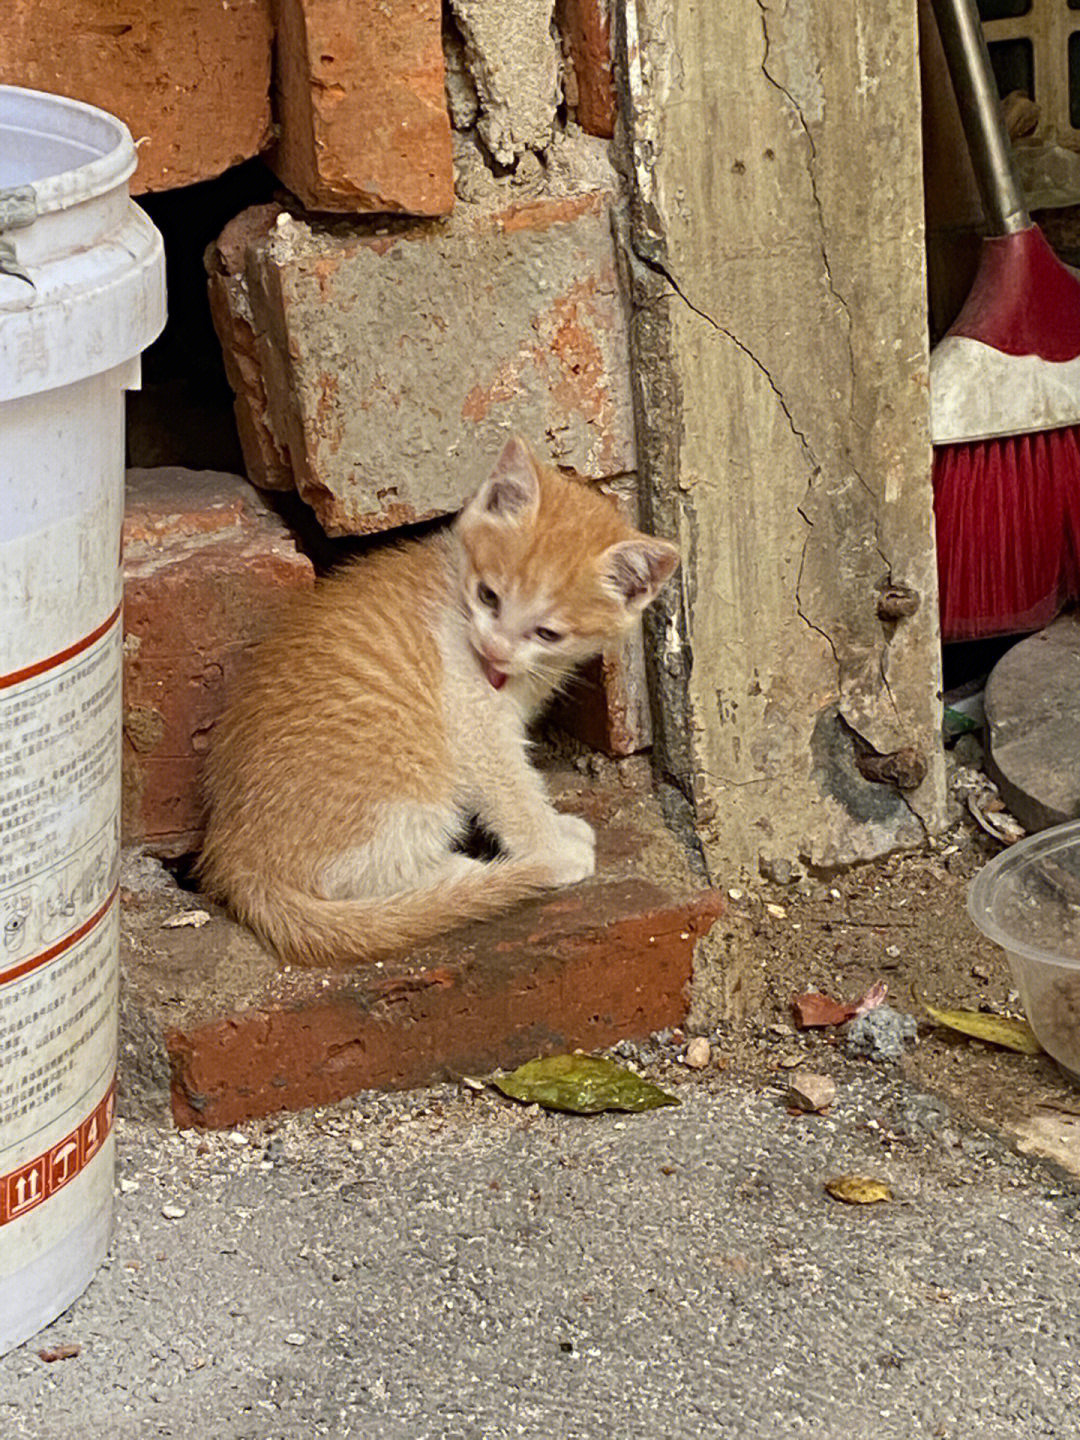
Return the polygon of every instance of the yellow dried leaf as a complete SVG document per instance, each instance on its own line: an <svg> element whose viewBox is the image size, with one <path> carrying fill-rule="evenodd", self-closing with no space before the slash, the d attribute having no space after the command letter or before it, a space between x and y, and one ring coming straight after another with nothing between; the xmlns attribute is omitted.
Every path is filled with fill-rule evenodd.
<svg viewBox="0 0 1080 1440"><path fill-rule="evenodd" d="M938 1009L923 1001L926 1011L937 1024L974 1038L1022 1053L1032 1055L1042 1053L1042 1047L1027 1022L1023 1020L966 1010L948 1010Z"/></svg>
<svg viewBox="0 0 1080 1440"><path fill-rule="evenodd" d="M893 1199L892 1191L887 1184L874 1178L856 1175L844 1175L831 1178L825 1182L825 1191L834 1198L849 1204L869 1204Z"/></svg>

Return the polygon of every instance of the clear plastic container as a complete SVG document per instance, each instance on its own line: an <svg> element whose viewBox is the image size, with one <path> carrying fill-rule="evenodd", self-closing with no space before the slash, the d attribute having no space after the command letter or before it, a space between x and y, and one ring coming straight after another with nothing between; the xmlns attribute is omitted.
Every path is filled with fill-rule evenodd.
<svg viewBox="0 0 1080 1440"><path fill-rule="evenodd" d="M973 879L968 898L968 911L978 928L1006 951L1029 1023L1046 1052L1075 1077L1080 1080L1080 823L1078 819L1031 836L998 855Z"/></svg>

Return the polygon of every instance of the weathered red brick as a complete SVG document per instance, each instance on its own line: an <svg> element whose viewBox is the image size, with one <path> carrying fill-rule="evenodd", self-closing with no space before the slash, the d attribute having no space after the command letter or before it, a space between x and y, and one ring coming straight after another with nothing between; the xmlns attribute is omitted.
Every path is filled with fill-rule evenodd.
<svg viewBox="0 0 1080 1440"><path fill-rule="evenodd" d="M167 189L210 178L261 152L270 139L271 25L267 0L173 0L164 6L153 0L80 0L74 7L59 0L11 0L0 9L0 82L60 94L101 107L125 121L138 144L139 165L131 186L135 193Z"/></svg>
<svg viewBox="0 0 1080 1440"><path fill-rule="evenodd" d="M263 489L292 489L295 483L288 455L279 444L273 431L256 334L245 292L244 265L248 245L269 233L283 208L273 203L248 209L230 221L207 254L209 304L213 322L221 343L225 372L234 393L234 412L249 479Z"/></svg>
<svg viewBox="0 0 1080 1440"><path fill-rule="evenodd" d="M610 0L558 0L557 17L573 71L577 94L577 121L587 133L609 138L613 135L617 104L612 57Z"/></svg>
<svg viewBox="0 0 1080 1440"><path fill-rule="evenodd" d="M318 210L439 215L449 212L454 202L451 127L446 101L440 0L273 0L277 29L275 89L280 138L270 157L276 173L310 208Z"/></svg>
<svg viewBox="0 0 1080 1440"><path fill-rule="evenodd" d="M516 1065L539 1054L604 1047L625 1036L639 1037L685 1020L695 944L707 933L723 908L715 891L678 901L645 879L586 885L519 908L504 920L470 928L402 962L354 972L298 976L287 1001L264 1003L196 1026L172 1029L165 1038L173 1070L172 1109L177 1123L217 1129L280 1110L328 1103L367 1088L401 1089Z"/></svg>
<svg viewBox="0 0 1080 1440"><path fill-rule="evenodd" d="M227 687L245 653L265 631L281 593L310 587L314 580L312 564L298 552L284 525L248 482L238 476L165 468L127 472L128 496L124 530L125 627L124 657L123 825L124 843L143 843L161 855L179 855L198 847L203 824L199 776L212 727L221 710Z"/></svg>

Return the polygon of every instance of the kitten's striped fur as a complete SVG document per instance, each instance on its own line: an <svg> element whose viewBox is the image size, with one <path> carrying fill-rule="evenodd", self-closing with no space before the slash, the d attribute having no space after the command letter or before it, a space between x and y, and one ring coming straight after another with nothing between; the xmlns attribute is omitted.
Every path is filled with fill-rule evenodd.
<svg viewBox="0 0 1080 1440"><path fill-rule="evenodd" d="M524 442L511 440L487 480L448 530L383 550L349 564L295 604L276 632L261 645L215 732L208 774L210 821L199 868L205 889L228 904L289 962L345 964L407 947L466 920L486 918L546 888L582 880L594 870L594 835L585 821L555 811L527 754L526 725L576 666L632 625L677 566L675 546L633 531L604 496L538 463ZM469 858L455 849L473 815L499 841L502 857L490 863Z"/></svg>

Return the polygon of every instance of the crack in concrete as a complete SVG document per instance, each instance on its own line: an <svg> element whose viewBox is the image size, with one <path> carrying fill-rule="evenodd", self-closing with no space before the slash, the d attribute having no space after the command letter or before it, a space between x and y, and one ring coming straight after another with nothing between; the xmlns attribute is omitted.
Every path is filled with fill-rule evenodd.
<svg viewBox="0 0 1080 1440"><path fill-rule="evenodd" d="M790 90L779 81L769 70L771 43L768 28L768 8L763 0L757 0L761 17L764 48L760 70L765 78L785 99L791 107L806 140L809 152L807 174L819 225L821 258L829 293L843 312L846 320L846 336L850 376L854 386L855 370L852 336L853 323L849 306L835 284L828 253L827 238L828 231L823 204L819 193L816 171L817 152L815 143L801 107Z"/></svg>
<svg viewBox="0 0 1080 1440"><path fill-rule="evenodd" d="M634 254L639 262L666 281L673 291L688 308L734 345L741 353L747 357L764 378L775 396L793 434L799 441L812 465L817 469L817 461L807 435L799 429L782 391L763 361L742 341L731 331L689 298L671 273L658 261L643 254L634 246Z"/></svg>
<svg viewBox="0 0 1080 1440"><path fill-rule="evenodd" d="M764 50L760 69L765 78L784 98L794 114L808 146L807 174L813 204L817 215L820 237L820 254L828 292L844 315L844 335L849 379L853 392L856 384L856 370L853 342L853 319L849 305L835 283L829 257L827 240L828 232L824 207L819 191L816 170L817 153L814 139L800 105L791 91L770 72L769 63L771 44L768 27L769 7L761 0L757 0L761 18ZM851 473L877 507L879 498L857 466L850 463ZM890 565L881 548L880 522L875 509L872 521L877 552L885 565ZM852 413L852 424L859 424Z"/></svg>

